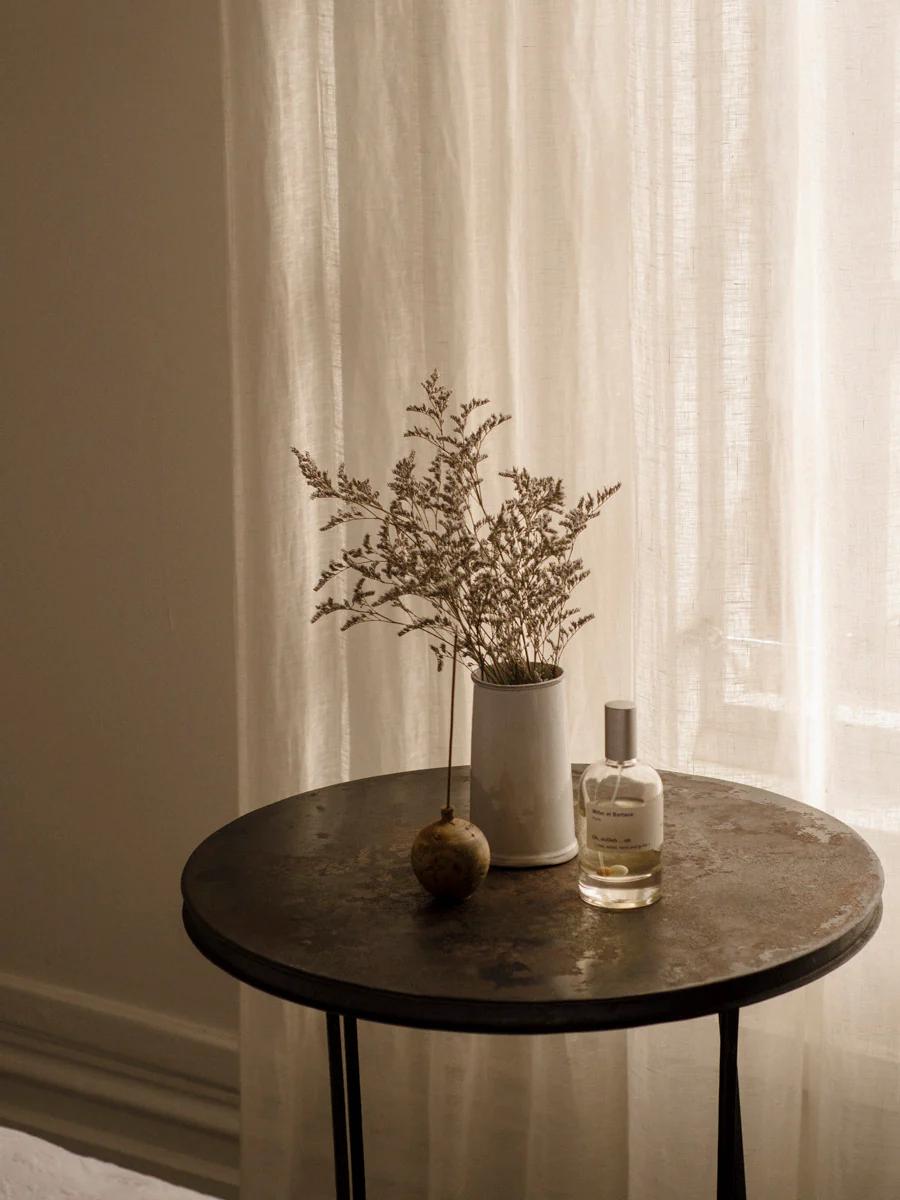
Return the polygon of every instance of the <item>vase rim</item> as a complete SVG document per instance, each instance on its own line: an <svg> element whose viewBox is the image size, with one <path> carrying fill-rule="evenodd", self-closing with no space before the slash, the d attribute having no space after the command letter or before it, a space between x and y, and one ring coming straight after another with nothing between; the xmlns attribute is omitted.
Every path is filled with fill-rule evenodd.
<svg viewBox="0 0 900 1200"><path fill-rule="evenodd" d="M534 690L553 686L561 682L564 677L564 669L557 665L552 668L556 672L551 678L530 683L516 684L496 683L482 679L479 670L473 669L470 673L471 679L476 686L487 689L501 691L517 691Z"/></svg>

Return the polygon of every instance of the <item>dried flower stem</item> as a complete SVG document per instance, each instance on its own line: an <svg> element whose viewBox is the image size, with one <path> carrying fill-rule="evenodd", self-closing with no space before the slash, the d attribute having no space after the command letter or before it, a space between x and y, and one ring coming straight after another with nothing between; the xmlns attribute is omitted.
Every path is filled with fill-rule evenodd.
<svg viewBox="0 0 900 1200"><path fill-rule="evenodd" d="M451 804L451 790L454 720L455 710L455 695L458 639L455 634L452 655L452 667L449 733L448 758L446 788L446 800L441 817L445 820L453 820L454 810Z"/></svg>
<svg viewBox="0 0 900 1200"><path fill-rule="evenodd" d="M591 617L570 604L571 593L590 573L573 553L577 538L621 484L582 496L574 506L566 509L562 482L551 477L534 477L521 467L499 472L512 483L512 493L493 514L485 508L480 471L486 437L510 417L492 413L470 430L469 418L489 401L472 398L456 412L448 412L450 391L440 385L436 370L423 384L427 402L406 409L424 420L408 429L404 436L426 442L432 455L422 475L417 474L415 450L394 465L389 486L394 497L385 502L367 479L352 478L341 463L334 481L307 453L292 449L314 498L338 502L323 531L352 522L372 522L373 528L356 547L344 549L321 573L315 591L347 571L358 576L348 597L338 600L331 596L316 606L313 622L330 613L344 613L343 630L368 620L398 625L400 637L417 629L427 633L440 670L454 647L486 681L511 684L535 682L554 676L565 644ZM417 612L412 601L424 601L428 611Z"/></svg>

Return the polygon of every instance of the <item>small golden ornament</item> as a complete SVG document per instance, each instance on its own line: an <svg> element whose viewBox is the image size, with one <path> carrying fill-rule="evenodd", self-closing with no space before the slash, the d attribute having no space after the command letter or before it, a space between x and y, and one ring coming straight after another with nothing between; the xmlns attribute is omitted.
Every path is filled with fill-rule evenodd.
<svg viewBox="0 0 900 1200"><path fill-rule="evenodd" d="M481 830L468 821L454 817L453 807L444 807L442 811L441 819L423 828L416 837L411 852L412 868L422 886L437 899L461 901L469 897L484 879L490 864L490 851L487 840Z"/></svg>
<svg viewBox="0 0 900 1200"><path fill-rule="evenodd" d="M410 859L413 870L422 886L436 898L451 901L464 901L476 890L486 875L490 865L490 850L486 837L478 827L466 820L454 817L454 810L450 802L451 788L457 645L456 635L453 646L448 760L446 783L446 800L439 820L421 829L413 842Z"/></svg>

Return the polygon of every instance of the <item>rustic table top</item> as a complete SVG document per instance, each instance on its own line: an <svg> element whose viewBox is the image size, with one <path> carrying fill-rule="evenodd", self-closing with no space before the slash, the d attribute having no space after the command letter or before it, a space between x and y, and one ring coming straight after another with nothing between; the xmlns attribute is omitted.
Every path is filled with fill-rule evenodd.
<svg viewBox="0 0 900 1200"><path fill-rule="evenodd" d="M663 899L649 908L615 913L586 906L577 893L577 862L529 870L492 869L476 894L462 905L446 907L425 895L409 867L409 850L417 829L438 818L445 787L444 769L363 779L305 793L252 812L212 834L191 855L182 877L185 927L197 947L211 961L249 985L305 1005L399 1025L484 1032L536 1033L614 1028L694 1017L758 1001L815 980L857 952L875 932L881 915L882 872L876 855L853 830L816 809L762 790L717 780L666 773ZM468 812L468 768L457 768L452 782L457 816Z"/></svg>

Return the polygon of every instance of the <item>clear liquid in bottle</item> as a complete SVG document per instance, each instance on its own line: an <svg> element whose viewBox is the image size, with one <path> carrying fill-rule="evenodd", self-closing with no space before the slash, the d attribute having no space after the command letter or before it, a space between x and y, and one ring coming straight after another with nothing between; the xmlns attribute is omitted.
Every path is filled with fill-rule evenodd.
<svg viewBox="0 0 900 1200"><path fill-rule="evenodd" d="M631 909L650 905L661 897L663 830L663 784L656 770L635 758L635 706L629 702L612 702L606 706L606 761L594 763L584 771L579 785L577 831L579 846L579 891L582 899L590 905L610 909Z"/></svg>

